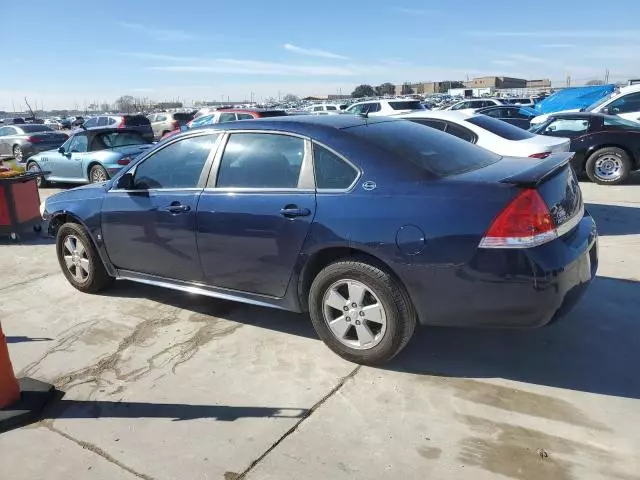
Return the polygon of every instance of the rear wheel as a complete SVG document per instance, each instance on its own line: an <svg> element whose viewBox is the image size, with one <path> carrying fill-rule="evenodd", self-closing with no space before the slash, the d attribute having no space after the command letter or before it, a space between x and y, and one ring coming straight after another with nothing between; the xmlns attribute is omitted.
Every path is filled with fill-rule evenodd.
<svg viewBox="0 0 640 480"><path fill-rule="evenodd" d="M94 165L89 172L89 179L91 183L97 183L107 181L109 178L107 171L103 167L99 165Z"/></svg>
<svg viewBox="0 0 640 480"><path fill-rule="evenodd" d="M614 185L622 183L628 178L631 168L631 162L627 153L622 149L615 147L605 147L594 152L588 159L585 166L586 173L590 180L598 184L605 185Z"/></svg>
<svg viewBox="0 0 640 480"><path fill-rule="evenodd" d="M114 280L107 272L94 245L82 226L74 223L65 223L59 228L56 238L56 251L59 263L63 273L72 286L83 292L90 293L96 293L110 286Z"/></svg>
<svg viewBox="0 0 640 480"><path fill-rule="evenodd" d="M13 158L18 162L22 162L23 158L23 154L22 147L19 145L15 145L13 148L12 152L13 154Z"/></svg>
<svg viewBox="0 0 640 480"><path fill-rule="evenodd" d="M26 171L33 173L41 173L42 171L38 164L35 162L29 162L26 167ZM36 178L36 183L39 188L42 188L47 186L47 182L42 175L41 175Z"/></svg>
<svg viewBox="0 0 640 480"><path fill-rule="evenodd" d="M310 316L317 334L335 353L352 362L363 364L379 364L389 360L402 350L411 337L415 328L416 316L410 300L403 288L393 276L384 270L363 260L341 260L327 266L317 275L312 284L309 295Z"/></svg>

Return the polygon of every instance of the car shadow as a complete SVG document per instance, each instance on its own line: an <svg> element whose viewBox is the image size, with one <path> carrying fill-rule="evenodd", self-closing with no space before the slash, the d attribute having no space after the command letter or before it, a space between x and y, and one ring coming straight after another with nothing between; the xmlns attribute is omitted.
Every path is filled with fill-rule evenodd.
<svg viewBox="0 0 640 480"><path fill-rule="evenodd" d="M104 296L111 297L144 298L167 305L204 315L219 317L236 322L307 338L317 338L308 315L269 308L254 306L237 302L229 301L167 289L137 283L124 280L120 280L115 283L113 287L104 292Z"/></svg>
<svg viewBox="0 0 640 480"><path fill-rule="evenodd" d="M503 378L522 382L599 394L640 399L640 376L637 369L640 364L640 322L637 315L640 310L640 282L598 276L573 311L565 318L547 327L531 330L509 330L434 328L420 328L404 352L383 368L397 371L428 375L465 378Z"/></svg>
<svg viewBox="0 0 640 480"><path fill-rule="evenodd" d="M36 232L29 230L22 231L18 230L19 239L13 240L8 236L0 236L0 246L7 245L19 245L23 246L27 245L31 246L36 245L50 245L55 243L55 238L46 236L41 232Z"/></svg>
<svg viewBox="0 0 640 480"><path fill-rule="evenodd" d="M627 206L587 203L586 208L596 221L597 228L600 235L621 235L640 234L640 208Z"/></svg>

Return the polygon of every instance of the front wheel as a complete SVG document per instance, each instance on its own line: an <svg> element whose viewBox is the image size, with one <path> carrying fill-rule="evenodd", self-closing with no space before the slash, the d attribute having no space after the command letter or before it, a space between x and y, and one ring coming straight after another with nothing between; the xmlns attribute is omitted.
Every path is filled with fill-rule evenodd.
<svg viewBox="0 0 640 480"><path fill-rule="evenodd" d="M365 261L341 260L327 266L317 275L312 284L309 295L309 304L311 320L318 335L335 353L350 361L361 364L381 364L391 359L401 351L410 339L415 329L416 315L408 295L395 277L386 271Z"/></svg>
<svg viewBox="0 0 640 480"><path fill-rule="evenodd" d="M91 293L96 293L110 286L114 280L107 272L94 245L82 226L74 223L65 223L59 228L56 238L56 251L59 263L63 273L71 285L82 292Z"/></svg>
<svg viewBox="0 0 640 480"><path fill-rule="evenodd" d="M622 149L615 147L606 147L595 151L588 159L585 166L586 173L590 180L601 185L616 185L625 181L629 176L631 169L631 162L627 153Z"/></svg>
<svg viewBox="0 0 640 480"><path fill-rule="evenodd" d="M103 167L99 165L94 165L89 172L89 179L91 183L98 183L103 182L108 180L109 178L107 171Z"/></svg>
<svg viewBox="0 0 640 480"><path fill-rule="evenodd" d="M27 170L28 172L40 174L42 171L38 164L34 162L30 162L27 166ZM39 175L36 179L36 183L39 188L42 188L47 186L47 182L42 175Z"/></svg>

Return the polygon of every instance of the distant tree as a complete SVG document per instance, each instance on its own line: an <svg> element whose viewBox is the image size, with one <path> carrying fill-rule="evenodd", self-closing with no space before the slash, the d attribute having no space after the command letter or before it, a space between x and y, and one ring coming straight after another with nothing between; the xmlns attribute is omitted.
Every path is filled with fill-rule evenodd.
<svg viewBox="0 0 640 480"><path fill-rule="evenodd" d="M588 86L595 86L604 85L604 81L597 79L593 79L586 82L587 87Z"/></svg>
<svg viewBox="0 0 640 480"><path fill-rule="evenodd" d="M463 82L459 81L447 81L449 80L440 82L439 89L438 88L439 93L447 93L449 89L454 88L464 88L465 86Z"/></svg>
<svg viewBox="0 0 640 480"><path fill-rule="evenodd" d="M282 99L285 102L295 102L299 101L299 97L298 96L294 94L289 93L283 96Z"/></svg>
<svg viewBox="0 0 640 480"><path fill-rule="evenodd" d="M401 94L404 95L412 94L415 92L409 83L404 83L402 86L401 90Z"/></svg>
<svg viewBox="0 0 640 480"><path fill-rule="evenodd" d="M391 83L387 82L386 82L376 87L376 91L378 95L382 96L387 95L391 95L395 94L395 85Z"/></svg>
<svg viewBox="0 0 640 480"><path fill-rule="evenodd" d="M102 105L101 103L100 109L101 111L106 112L110 110L110 105L107 103L103 103Z"/></svg>
<svg viewBox="0 0 640 480"><path fill-rule="evenodd" d="M364 84L360 85L358 85L354 90L351 95L354 98L358 98L374 96L375 92L374 88L370 85Z"/></svg>
<svg viewBox="0 0 640 480"><path fill-rule="evenodd" d="M134 97L129 95L124 95L116 100L115 104L119 111L124 113L128 113L132 111L134 107L135 101Z"/></svg>

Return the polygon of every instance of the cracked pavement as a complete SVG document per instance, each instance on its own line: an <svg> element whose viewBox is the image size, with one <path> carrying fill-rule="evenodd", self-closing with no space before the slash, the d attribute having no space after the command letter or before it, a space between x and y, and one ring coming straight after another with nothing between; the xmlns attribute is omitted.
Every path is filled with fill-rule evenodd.
<svg viewBox="0 0 640 480"><path fill-rule="evenodd" d="M73 289L60 273L52 241L31 236L18 245L0 239L0 315L16 372L54 383L65 395L49 404L40 423L0 435L0 478L13 480L54 479L251 479L495 479L639 479L640 378L635 370L640 363L640 258L640 177L631 185L605 188L582 182L585 198L601 232L599 276L571 315L554 326L534 331L473 330L422 328L400 356L384 368L359 367L339 359L318 341L306 316L226 302L121 281L102 295L85 295Z"/></svg>

